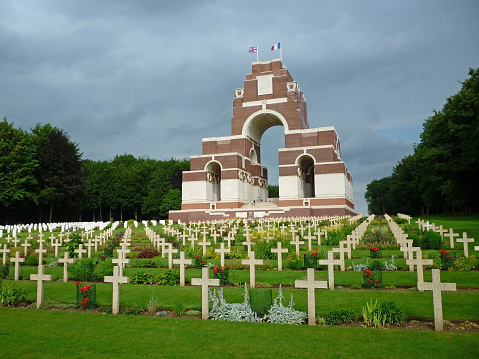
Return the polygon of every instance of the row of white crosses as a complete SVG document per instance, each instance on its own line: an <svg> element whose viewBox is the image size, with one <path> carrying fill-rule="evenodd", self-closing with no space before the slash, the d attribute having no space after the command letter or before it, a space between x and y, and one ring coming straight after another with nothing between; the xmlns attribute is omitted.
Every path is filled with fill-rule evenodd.
<svg viewBox="0 0 479 359"><path fill-rule="evenodd" d="M415 265L417 269L417 287L418 291L433 291L434 322L436 331L443 331L442 291L456 291L456 283L441 283L440 278L440 269L432 269L432 282L424 282L423 270L423 266L433 265L433 259L422 259L422 248L410 246L409 250L405 250L405 254L408 253L408 258L406 262L409 266L410 270L414 270ZM413 241L404 239L408 237L405 233L403 238L401 235L402 229L389 216L385 215L389 225L395 235L405 241ZM414 259L413 251L416 253L416 258Z"/></svg>
<svg viewBox="0 0 479 359"><path fill-rule="evenodd" d="M432 230L440 234L442 238L447 237L449 238L450 246L451 250L455 247L455 243L462 243L463 247L464 257L469 258L469 252L468 243L474 243L474 238L467 238L467 232L463 232L463 236L455 239L459 234L454 232L452 228L447 229L449 230L444 229L442 225L436 226L435 223L429 223L429 221L425 222L419 218L416 222L421 230ZM479 246L475 246L473 250L479 250Z"/></svg>

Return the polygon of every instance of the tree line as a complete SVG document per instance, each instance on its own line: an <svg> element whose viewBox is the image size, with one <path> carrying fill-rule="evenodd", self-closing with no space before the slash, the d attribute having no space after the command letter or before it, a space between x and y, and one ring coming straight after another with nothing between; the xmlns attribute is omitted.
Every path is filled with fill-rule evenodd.
<svg viewBox="0 0 479 359"><path fill-rule="evenodd" d="M415 215L421 215L433 213L470 213L479 211L479 69L470 68L467 79L462 84L461 90L456 94L448 98L441 111L434 111L433 115L425 120L420 138L420 143L415 145L413 154L405 157L393 168L391 175L378 180L374 180L367 185L365 196L368 206L368 211L375 214L394 213L400 212Z"/></svg>
<svg viewBox="0 0 479 359"><path fill-rule="evenodd" d="M65 131L49 124L43 125L39 124L28 132L15 127L13 123L4 118L0 125L0 217L4 223L28 223L32 222L118 220L150 218L166 218L170 209L180 209L181 199L182 171L189 170L189 160L172 159L163 161L123 154L110 161L94 161L82 158L83 154Z"/></svg>

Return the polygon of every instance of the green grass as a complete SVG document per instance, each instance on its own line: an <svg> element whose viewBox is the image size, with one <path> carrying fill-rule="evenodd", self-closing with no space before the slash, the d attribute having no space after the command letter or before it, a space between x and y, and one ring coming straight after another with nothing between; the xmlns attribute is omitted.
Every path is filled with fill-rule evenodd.
<svg viewBox="0 0 479 359"><path fill-rule="evenodd" d="M310 357L333 358L446 358L451 357L476 358L479 351L479 333L455 333L447 332L369 329L359 328L294 326L267 324L222 322L191 319L161 318L69 312L0 308L2 323L0 328L1 356L7 358L177 358L306 358Z"/></svg>
<svg viewBox="0 0 479 359"><path fill-rule="evenodd" d="M371 290L316 290L316 313L326 315L330 310L345 308L352 309L359 315L363 306L372 298L380 301L395 301L402 307L408 317L413 318L433 318L432 292ZM121 286L120 307L137 307L139 299L148 301L151 297L156 297L158 308L172 308L177 300L181 301L187 309L201 309L201 288L189 286L183 287L176 286L174 287L154 285L140 285L126 284ZM445 319L458 319L479 320L479 292L465 292L457 293L445 292L443 296L443 310ZM75 303L74 283L45 282L44 301L52 300L64 303ZM307 311L307 294L305 289L284 288L285 305L289 302L290 296L293 295L296 309ZM105 283L97 283L97 304L111 306L112 296L112 285ZM34 302L36 298L36 281L3 281L26 291L28 298ZM240 287L224 287L224 298L229 302L243 302L244 288ZM273 296L277 297L278 289L273 287Z"/></svg>
<svg viewBox="0 0 479 359"><path fill-rule="evenodd" d="M446 229L453 228L454 232L459 234L461 238L463 232L467 232L468 238L475 238L475 245L479 245L479 215L457 215L455 216L430 216L420 217L423 221L428 221L431 223L435 223L436 226L442 225ZM411 223L415 223L418 219L416 218L411 219ZM473 245L469 244L469 251L473 250ZM447 242L449 240L446 238ZM462 245L459 246L462 248Z"/></svg>

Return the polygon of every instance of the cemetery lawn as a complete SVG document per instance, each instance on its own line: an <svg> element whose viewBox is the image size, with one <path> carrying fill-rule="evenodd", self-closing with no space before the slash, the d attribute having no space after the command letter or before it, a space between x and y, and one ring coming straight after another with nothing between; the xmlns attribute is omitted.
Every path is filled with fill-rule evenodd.
<svg viewBox="0 0 479 359"><path fill-rule="evenodd" d="M2 323L0 330L1 356L5 358L201 358L218 358L222 357L237 358L305 358L309 357L334 358L405 358L409 357L424 358L446 358L451 357L476 358L479 351L479 333L459 333L445 332L339 327L322 327L279 325L263 323L242 323L169 318L162 318L119 315L115 316L81 312L53 311L12 308L0 308Z"/></svg>
<svg viewBox="0 0 479 359"><path fill-rule="evenodd" d="M445 216L441 216L434 215L430 216L420 217L423 221L428 221L437 225L443 225L444 229L453 228L454 232L458 233L461 238L463 232L467 232L468 237L476 239L476 246L479 239L479 215L465 215ZM418 219L416 218L410 220L412 224ZM470 245L470 249L472 249L472 245Z"/></svg>
<svg viewBox="0 0 479 359"><path fill-rule="evenodd" d="M386 301L394 301L399 304L406 314L407 318L414 319L433 319L432 292L423 292L400 290L317 290L315 294L316 298L316 314L325 316L332 310L345 308L353 310L359 317L362 309L371 298L374 302L377 298L379 303ZM181 301L187 309L196 309L201 310L201 287L189 287L130 284L121 285L120 307L136 307L142 302L148 302L150 298L154 298L159 308L173 308L177 300ZM479 321L479 292L476 287L473 292L446 292L442 293L444 320L470 320ZM74 282L45 282L44 300L71 304L75 302ZM288 303L291 295L294 296L295 309L307 311L307 292L301 289L283 288L284 306ZM112 306L112 285L107 283L96 283L97 289L97 305ZM8 281L4 282L26 291L27 297L32 301L36 301L36 282L23 280L18 282ZM224 287L224 296L227 302L243 302L244 287ZM278 288L272 288L273 299L278 295ZM477 274L477 272L466 273L462 272L458 273L451 272L450 274ZM443 281L451 279L444 276ZM300 271L304 277L306 271Z"/></svg>

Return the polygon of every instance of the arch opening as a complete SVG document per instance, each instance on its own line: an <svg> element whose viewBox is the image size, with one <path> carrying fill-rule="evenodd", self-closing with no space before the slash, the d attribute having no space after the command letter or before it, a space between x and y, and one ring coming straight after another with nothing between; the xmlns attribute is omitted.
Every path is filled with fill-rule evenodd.
<svg viewBox="0 0 479 359"><path fill-rule="evenodd" d="M213 202L221 201L221 167L220 163L215 161L210 161L205 167L207 179L207 185L206 192L207 200Z"/></svg>
<svg viewBox="0 0 479 359"><path fill-rule="evenodd" d="M297 158L296 163L298 167L299 189L299 193L300 197L305 198L314 198L315 196L314 166L315 160L311 155L305 154Z"/></svg>

